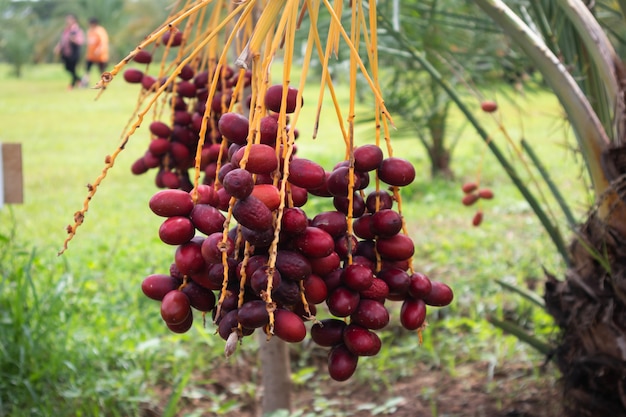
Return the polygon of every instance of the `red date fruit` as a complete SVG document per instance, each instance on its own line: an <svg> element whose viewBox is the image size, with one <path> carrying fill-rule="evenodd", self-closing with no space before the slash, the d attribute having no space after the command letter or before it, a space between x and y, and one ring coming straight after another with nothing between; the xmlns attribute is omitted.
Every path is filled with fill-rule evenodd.
<svg viewBox="0 0 626 417"><path fill-rule="evenodd" d="M397 212L391 209L383 209L373 214L370 225L372 233L383 238L388 238L397 234L402 230L403 224L402 216Z"/></svg>
<svg viewBox="0 0 626 417"><path fill-rule="evenodd" d="M426 314L426 303L422 300L406 299L402 304L400 315L400 319L402 326L408 330L416 330L422 326L425 320Z"/></svg>
<svg viewBox="0 0 626 417"><path fill-rule="evenodd" d="M355 255L357 248L358 242L357 238L353 235L346 234L335 239L335 245L334 249L335 251L341 259L345 259L348 257L348 253Z"/></svg>
<svg viewBox="0 0 626 417"><path fill-rule="evenodd" d="M231 333L238 327L237 316L237 309L231 310L225 313L222 317L218 318L219 319L218 324L218 333L222 339L227 340Z"/></svg>
<svg viewBox="0 0 626 417"><path fill-rule="evenodd" d="M370 226L371 225L372 215L370 214L366 214L354 220L353 225L353 230L356 236L362 239L367 240L372 240L376 237L372 230Z"/></svg>
<svg viewBox="0 0 626 417"><path fill-rule="evenodd" d="M360 292L361 299L370 299L378 301L382 303L386 299L389 294L389 288L386 282L378 278L374 278L370 287L367 289Z"/></svg>
<svg viewBox="0 0 626 417"><path fill-rule="evenodd" d="M259 199L272 211L278 209L280 202L280 192L277 187L271 184L256 184L253 188L251 195Z"/></svg>
<svg viewBox="0 0 626 417"><path fill-rule="evenodd" d="M216 301L215 294L209 289L205 288L193 281L188 281L186 285L182 289L182 291L189 299L191 307L203 312L211 311L216 306Z"/></svg>
<svg viewBox="0 0 626 417"><path fill-rule="evenodd" d="M308 221L306 213L302 209L297 207L291 208L286 208L283 213L281 221L281 231L290 235L297 235L303 233L308 225Z"/></svg>
<svg viewBox="0 0 626 417"><path fill-rule="evenodd" d="M241 145L246 145L249 127L249 122L247 118L241 114L233 112L225 113L220 117L218 123L218 130L229 142Z"/></svg>
<svg viewBox="0 0 626 417"><path fill-rule="evenodd" d="M189 298L182 291L174 290L165 295L161 304L161 315L164 321L169 324L179 324L183 322L191 312L191 308Z"/></svg>
<svg viewBox="0 0 626 417"><path fill-rule="evenodd" d="M306 298L308 303L314 304L318 304L323 302L327 297L328 293L326 285L323 279L316 275L312 274L303 280L304 292Z"/></svg>
<svg viewBox="0 0 626 417"><path fill-rule="evenodd" d="M348 196L349 182L349 167L345 166L339 166L331 172L326 181L326 185L329 193L333 196L342 197ZM360 184L358 178L355 174L354 181L354 189L358 189Z"/></svg>
<svg viewBox="0 0 626 417"><path fill-rule="evenodd" d="M483 189L478 190L478 194L479 198L486 199L492 199L494 196L494 194L492 190L487 188Z"/></svg>
<svg viewBox="0 0 626 417"><path fill-rule="evenodd" d="M375 242L374 240L360 240L357 245L357 251L356 255L364 257L372 261L376 261L376 257ZM373 270L376 268L370 268Z"/></svg>
<svg viewBox="0 0 626 417"><path fill-rule="evenodd" d="M306 335L306 328L301 318L293 312L283 309L277 309L274 313L274 334L281 339L290 343L296 343L302 341Z"/></svg>
<svg viewBox="0 0 626 417"><path fill-rule="evenodd" d="M388 260L399 261L405 260L413 256L414 252L414 243L409 236L402 234L397 234L388 238L381 238L376 241L376 248L381 256L383 258Z"/></svg>
<svg viewBox="0 0 626 417"><path fill-rule="evenodd" d="M237 310L237 320L242 326L249 329L253 329L262 327L269 323L269 316L266 303L261 300L253 300L245 303Z"/></svg>
<svg viewBox="0 0 626 417"><path fill-rule="evenodd" d="M416 299L423 299L429 295L432 289L432 284L429 278L425 275L418 272L414 272L410 277L410 282L408 290L410 296Z"/></svg>
<svg viewBox="0 0 626 417"><path fill-rule="evenodd" d="M157 156L161 156L165 154L169 151L170 147L170 143L168 139L162 138L156 138L150 141L149 148L149 152L153 155ZM155 167L159 165L153 166Z"/></svg>
<svg viewBox="0 0 626 417"><path fill-rule="evenodd" d="M180 177L175 173L171 171L163 171L162 174L162 182L164 187L171 189L177 189L181 188L181 184Z"/></svg>
<svg viewBox="0 0 626 417"><path fill-rule="evenodd" d="M491 100L486 100L481 103L481 110L487 113L492 113L496 111L498 107L496 102Z"/></svg>
<svg viewBox="0 0 626 417"><path fill-rule="evenodd" d="M469 193L471 194L466 194L462 199L462 204L466 206L470 206L474 204L480 198L478 194L476 193Z"/></svg>
<svg viewBox="0 0 626 417"><path fill-rule="evenodd" d="M295 158L290 161L288 181L293 184L302 188L309 189L315 189L323 186L326 180L326 176L324 168L315 162L308 159L300 158Z"/></svg>
<svg viewBox="0 0 626 417"><path fill-rule="evenodd" d="M262 118L260 124L260 143L272 146L274 146L277 137L278 129L278 122L276 118L270 115Z"/></svg>
<svg viewBox="0 0 626 417"><path fill-rule="evenodd" d="M305 256L295 251L279 250L277 254L276 263L275 265L282 277L295 281L301 281L308 277L312 272L311 265Z"/></svg>
<svg viewBox="0 0 626 417"><path fill-rule="evenodd" d="M249 278L250 285L253 291L258 295L260 295L262 291L267 291L267 287L269 282L269 278L268 271L269 267L265 266L261 266L254 271ZM280 273L275 268L272 275L272 288L274 289L280 287L282 280Z"/></svg>
<svg viewBox="0 0 626 417"><path fill-rule="evenodd" d="M351 289L355 291L363 291L368 289L371 285L374 278L372 270L362 265L357 264L353 264L346 267L343 274L342 278L345 285Z"/></svg>
<svg viewBox="0 0 626 417"><path fill-rule="evenodd" d="M186 64L186 65L182 67L179 74L178 73L178 77L186 81L193 79L195 72L193 68L188 64ZM197 87L194 82L194 87L197 88Z"/></svg>
<svg viewBox="0 0 626 417"><path fill-rule="evenodd" d="M191 154L189 148L185 145L179 142L170 142L170 154L176 164L184 165L192 159Z"/></svg>
<svg viewBox="0 0 626 417"><path fill-rule="evenodd" d="M207 266L202 270L194 273L189 276L195 283L199 285L208 290L220 290L222 287L222 279L220 279L218 283L217 280L212 280L210 277L209 272L212 266Z"/></svg>
<svg viewBox="0 0 626 417"><path fill-rule="evenodd" d="M245 199L239 200L234 204L232 212L234 218L242 225L252 230L259 231L263 231L272 228L273 220L273 215L269 208L259 199L253 196L250 196Z"/></svg>
<svg viewBox="0 0 626 417"><path fill-rule="evenodd" d="M132 164L131 168L131 172L135 175L139 175L143 174L147 172L149 168L150 167L146 166L145 160L142 156L141 158L139 158Z"/></svg>
<svg viewBox="0 0 626 417"><path fill-rule="evenodd" d="M190 329L193 323L193 314L190 313L184 321L180 323L176 324L166 323L166 324L170 331L180 334L185 333Z"/></svg>
<svg viewBox="0 0 626 417"><path fill-rule="evenodd" d="M437 281L431 281L432 285L432 289L428 296L424 298L424 301L427 305L441 307L449 305L452 301L454 296L452 290L449 286L444 283Z"/></svg>
<svg viewBox="0 0 626 417"><path fill-rule="evenodd" d="M207 235L222 231L225 217L217 208L206 204L196 204L193 208L190 214L190 219L197 230Z"/></svg>
<svg viewBox="0 0 626 417"><path fill-rule="evenodd" d="M389 322L389 313L386 307L381 303L377 301L369 299L361 299L356 311L351 315L352 323L362 326L368 329L383 329Z"/></svg>
<svg viewBox="0 0 626 417"><path fill-rule="evenodd" d="M172 34L172 31L168 31L163 34L162 38L162 42L164 45L168 45L171 47L175 47L180 46L182 42L183 36L182 32L178 31L177 31Z"/></svg>
<svg viewBox="0 0 626 417"><path fill-rule="evenodd" d="M373 332L363 327L354 324L350 324L344 329L343 336L343 342L350 352L358 356L374 356L379 352L382 345L380 338Z"/></svg>
<svg viewBox="0 0 626 417"><path fill-rule="evenodd" d="M343 268L338 268L323 277L329 294L331 294L334 290L342 285L342 280L341 278L343 274Z"/></svg>
<svg viewBox="0 0 626 417"><path fill-rule="evenodd" d="M361 217L365 212L365 203L359 192L353 193L352 210L352 217L357 218ZM333 197L333 204L336 209L342 213L347 216L349 213L349 201L348 197L336 196L338 197Z"/></svg>
<svg viewBox="0 0 626 417"><path fill-rule="evenodd" d="M141 80L141 84L144 89L147 90L151 90L155 85L157 81L156 78L146 74L145 73Z"/></svg>
<svg viewBox="0 0 626 417"><path fill-rule="evenodd" d="M247 170L239 168L235 168L227 173L224 177L222 183L227 192L234 197L241 200L249 196L252 192L255 186L252 174Z"/></svg>
<svg viewBox="0 0 626 417"><path fill-rule="evenodd" d="M245 167L249 171L256 174L270 174L278 168L278 161L275 149L269 145L259 144L252 144ZM243 147L236 151L231 160L232 163L238 166L244 155L246 148Z"/></svg>
<svg viewBox="0 0 626 417"><path fill-rule="evenodd" d="M319 228L315 227L307 227L304 232L296 237L293 242L296 248L307 257L312 258L321 258L329 255L335 249L335 243L331 235Z"/></svg>
<svg viewBox="0 0 626 417"><path fill-rule="evenodd" d="M262 231L256 231L249 229L244 226L241 226L241 230L243 238L257 249L264 248L268 248L271 244L274 238L274 231L272 228Z"/></svg>
<svg viewBox="0 0 626 417"><path fill-rule="evenodd" d="M182 97L191 98L195 98L196 94L196 89L195 85L191 82L182 80L184 81L177 82L176 89L177 93Z"/></svg>
<svg viewBox="0 0 626 417"><path fill-rule="evenodd" d="M178 246L175 252L175 262L181 274L186 275L190 275L194 273L202 271L206 266L205 262L202 256L201 249L201 244L192 240L192 241Z"/></svg>
<svg viewBox="0 0 626 417"><path fill-rule="evenodd" d="M358 363L358 356L354 354L342 343L330 350L328 357L328 371L331 378L337 381L347 381L354 373Z"/></svg>
<svg viewBox="0 0 626 417"><path fill-rule="evenodd" d="M395 157L390 157L383 160L378 169L378 174L381 181L393 186L405 186L411 184L415 178L416 173L412 164L407 160Z"/></svg>
<svg viewBox="0 0 626 417"><path fill-rule="evenodd" d="M143 293L148 297L154 300L160 301L170 292L177 289L181 285L181 280L172 276L164 274L153 274L144 278L141 285Z"/></svg>
<svg viewBox="0 0 626 417"><path fill-rule="evenodd" d="M174 118L174 124L173 133L172 137L176 140L188 146L197 146L198 137L197 136L197 132L195 132L191 129L187 127L191 122L191 115L186 111L179 110L181 111L175 111Z"/></svg>
<svg viewBox="0 0 626 417"><path fill-rule="evenodd" d="M310 333L312 340L318 345L326 347L331 347L342 343L343 339L343 332L347 325L343 320L328 318L316 323L311 326Z"/></svg>
<svg viewBox="0 0 626 417"><path fill-rule="evenodd" d="M320 258L310 258L309 260L313 273L321 277L323 277L335 270L339 268L341 264L341 260L338 254L333 251L328 256Z"/></svg>
<svg viewBox="0 0 626 417"><path fill-rule="evenodd" d="M295 281L288 279L283 279L280 284L273 293L273 300L282 305L287 306L293 306L301 301L300 290L299 284Z"/></svg>
<svg viewBox="0 0 626 417"><path fill-rule="evenodd" d="M316 227L323 230L329 234L334 238L344 235L347 231L347 220L344 213L337 211L328 211L317 214L311 221L311 226Z"/></svg>
<svg viewBox="0 0 626 417"><path fill-rule="evenodd" d="M151 151L149 150L144 154L143 159L145 165L148 169L155 168L159 167L161 164L161 159L160 155L155 154ZM169 141L165 140L168 142L168 148L169 146Z"/></svg>
<svg viewBox="0 0 626 417"><path fill-rule="evenodd" d="M292 203L294 207L301 207L305 205L308 199L308 193L306 189L297 186L293 184L288 184L286 188L290 191ZM290 205L288 197L286 194L285 199L285 206Z"/></svg>
<svg viewBox="0 0 626 417"><path fill-rule="evenodd" d="M410 284L410 277L406 271L395 267L391 267L382 270L377 274L378 278L382 279L388 286L390 295L402 295L406 294L409 288Z"/></svg>
<svg viewBox="0 0 626 417"><path fill-rule="evenodd" d="M237 280L241 279L244 273L248 280L254 272L258 269L266 265L268 260L269 259L267 255L254 255L248 259L244 270L244 265L243 261L240 261L236 268Z"/></svg>
<svg viewBox="0 0 626 417"><path fill-rule="evenodd" d="M478 227L482 223L483 217L483 212L479 210L474 215L472 221L473 226Z"/></svg>
<svg viewBox="0 0 626 417"><path fill-rule="evenodd" d="M365 203L367 209L370 213L374 213L379 210L390 209L393 207L393 197L386 191L381 190L379 191L374 191L368 194L366 198ZM376 206L378 200L378 208Z"/></svg>
<svg viewBox="0 0 626 417"><path fill-rule="evenodd" d="M329 310L334 316L341 317L348 317L357 309L360 299L360 294L344 286L339 286L331 292L326 302Z"/></svg>
<svg viewBox="0 0 626 417"><path fill-rule="evenodd" d="M265 104L268 109L276 113L280 112L281 107L281 103L283 95L283 85L273 85L268 88L265 97ZM292 87L287 86L287 90L286 105L285 109L286 113L293 113L296 108L298 90Z"/></svg>
<svg viewBox="0 0 626 417"><path fill-rule="evenodd" d="M358 147L354 149L354 166L355 170L364 172L371 171L377 169L380 165L383 159L383 153L379 146L371 144L367 144Z"/></svg>
<svg viewBox="0 0 626 417"><path fill-rule="evenodd" d="M226 237L226 241L224 241L223 234L222 232L214 232L207 237L202 243L201 248L201 252L204 259L207 264L218 263L222 263L222 255L224 251L228 257L233 255L235 245L232 239L228 236Z"/></svg>
<svg viewBox="0 0 626 417"><path fill-rule="evenodd" d="M195 228L189 217L177 216L166 218L159 228L159 238L165 243L171 245L180 245L189 241L195 236Z"/></svg>
<svg viewBox="0 0 626 417"><path fill-rule="evenodd" d="M156 215L164 217L184 216L188 216L191 212L194 206L191 196L187 192L180 190L173 189L169 190L162 190L153 195L149 202L149 207Z"/></svg>
<svg viewBox="0 0 626 417"><path fill-rule="evenodd" d="M124 71L123 76L124 80L129 83L133 84L137 84L141 83L144 75L144 73L140 70L133 68L129 68Z"/></svg>
<svg viewBox="0 0 626 417"><path fill-rule="evenodd" d="M479 185L475 182L467 182L462 185L462 191L466 194L472 193L473 192L477 190L478 186Z"/></svg>

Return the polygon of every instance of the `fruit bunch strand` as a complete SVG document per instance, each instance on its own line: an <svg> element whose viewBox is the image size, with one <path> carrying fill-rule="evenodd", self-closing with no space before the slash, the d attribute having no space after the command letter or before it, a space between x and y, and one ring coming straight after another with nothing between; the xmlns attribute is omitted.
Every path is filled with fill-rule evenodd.
<svg viewBox="0 0 626 417"><path fill-rule="evenodd" d="M413 182L417 173L409 161L394 156L390 136L391 121L379 89L376 47L376 10L370 4L369 15L362 1L352 1L350 33L342 26L343 1L318 0L251 1L235 4L217 0L188 2L148 38L111 72L114 77L127 63L145 65L144 69L126 68L123 79L141 86L135 120L124 135L124 146L152 108L149 150L130 167L134 175L156 170L155 183L160 190L148 201L151 211L164 219L158 232L162 242L175 248L169 272L145 276L141 287L146 296L160 302L161 316L169 330L183 334L193 325L193 309L210 315L218 333L225 341L225 355L232 355L240 341L257 330L291 343L301 342L306 336L308 321L313 342L328 349L328 372L333 379L346 380L354 373L359 357L376 355L383 345L376 332L386 326L391 318L386 302L401 301L400 322L406 329L419 331L425 324L427 306L441 307L453 301L450 287L413 270L414 244L408 234L399 190ZM336 165L330 169L300 155L297 148L298 130L310 60L315 53L323 65L312 137L317 135L325 90L329 90L337 118L338 136L345 149ZM358 73L362 73L376 101L375 143L359 145L355 128ZM342 46L350 50L350 101L344 114L327 67L332 55ZM306 15L311 21L301 72L292 72L297 29ZM312 213L308 200L331 199L334 210ZM331 15L330 29L323 37L316 27L321 10ZM272 66L282 61L282 80L273 83ZM318 308L324 304L331 318L317 320ZM154 54L163 53L160 66L150 67ZM365 62L357 52L364 47L368 51ZM107 170L115 159L107 157ZM75 218L82 223L84 211Z"/></svg>

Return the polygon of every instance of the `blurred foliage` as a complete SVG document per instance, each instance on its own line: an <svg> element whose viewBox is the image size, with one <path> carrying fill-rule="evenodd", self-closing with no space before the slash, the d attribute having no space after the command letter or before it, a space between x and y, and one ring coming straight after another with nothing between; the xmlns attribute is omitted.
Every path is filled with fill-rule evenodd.
<svg viewBox="0 0 626 417"><path fill-rule="evenodd" d="M31 52L34 46L36 33L35 26L35 19L33 15L25 10L16 9L0 14L0 59L12 64L14 76L21 76L23 66L31 61ZM4 1L0 3L0 7L9 2Z"/></svg>
<svg viewBox="0 0 626 417"><path fill-rule="evenodd" d="M164 21L170 10L171 2L167 0L101 0L97 1L83 0L45 0L39 1L19 0L15 1L4 0L0 2L0 61L12 64L16 69L16 74L20 75L18 69L25 64L54 62L56 58L53 53L53 48L58 41L63 27L65 14L72 13L76 15L81 26L86 30L88 18L96 17L109 33L111 54L109 64L115 64L127 55L135 46Z"/></svg>
<svg viewBox="0 0 626 417"><path fill-rule="evenodd" d="M446 92L418 62L400 46L400 37L410 40L412 48L420 53L444 79L468 101L478 102L483 99L478 89L486 85L511 84L519 87L531 71L524 57L515 50L493 25L472 3L462 0L399 1L399 11L394 10L392 1L380 5L379 36L381 76L386 106L396 117L399 136L419 140L427 151L433 176L453 177L452 162L452 153L462 131L449 132L448 115L452 102Z"/></svg>

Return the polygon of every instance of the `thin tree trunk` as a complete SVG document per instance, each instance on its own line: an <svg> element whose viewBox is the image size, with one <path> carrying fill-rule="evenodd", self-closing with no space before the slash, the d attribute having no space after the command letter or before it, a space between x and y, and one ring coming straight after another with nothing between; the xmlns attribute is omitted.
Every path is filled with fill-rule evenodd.
<svg viewBox="0 0 626 417"><path fill-rule="evenodd" d="M281 340L277 337L273 337L268 341L266 341L266 336L263 332L259 332L260 354L263 392L262 401L262 414L265 415L271 412L282 409L291 411L291 384L289 356L287 343Z"/></svg>
<svg viewBox="0 0 626 417"><path fill-rule="evenodd" d="M450 166L451 160L450 150L445 147L445 127L447 112L447 105L445 108L431 116L428 121L428 127L431 138L431 144L428 148L428 152L431 165L431 175L433 178L438 176L447 179L452 179L454 176Z"/></svg>

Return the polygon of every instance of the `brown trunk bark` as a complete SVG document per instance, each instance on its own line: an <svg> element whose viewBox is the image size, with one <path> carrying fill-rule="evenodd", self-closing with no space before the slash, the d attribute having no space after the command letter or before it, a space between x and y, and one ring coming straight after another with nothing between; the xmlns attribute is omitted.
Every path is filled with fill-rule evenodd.
<svg viewBox="0 0 626 417"><path fill-rule="evenodd" d="M288 349L287 343L274 336L268 341L266 341L266 336L263 332L259 332L260 354L263 392L262 397L262 415L279 410L287 410L291 411L291 379Z"/></svg>
<svg viewBox="0 0 626 417"><path fill-rule="evenodd" d="M564 392L564 404L569 417L597 417L601 416L626 417L626 241L621 234L607 227L593 214L580 231L579 237L571 244L572 264L563 282L548 276L545 298L548 311L555 319L561 330L559 343L554 355L561 372Z"/></svg>
<svg viewBox="0 0 626 417"><path fill-rule="evenodd" d="M447 106L440 111L430 116L428 120L428 127L431 139L431 143L428 149L428 153L431 165L431 177L442 177L446 179L453 179L454 176L450 166L451 157L450 152L445 145L445 125L447 113Z"/></svg>
<svg viewBox="0 0 626 417"><path fill-rule="evenodd" d="M454 174L450 166L450 154L448 150L440 148L430 148L429 151L429 157L431 165L431 177L441 177L447 179L454 179Z"/></svg>

